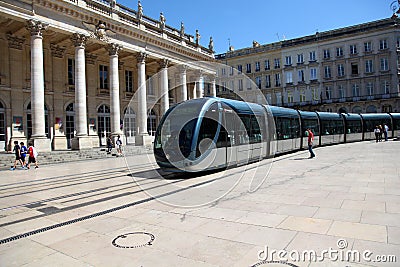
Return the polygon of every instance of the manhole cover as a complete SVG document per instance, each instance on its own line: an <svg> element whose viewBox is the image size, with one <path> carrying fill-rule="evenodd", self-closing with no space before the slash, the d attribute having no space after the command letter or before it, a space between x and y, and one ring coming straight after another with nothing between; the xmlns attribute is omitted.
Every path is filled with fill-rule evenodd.
<svg viewBox="0 0 400 267"><path fill-rule="evenodd" d="M154 241L155 237L153 234L145 232L132 232L134 233L129 233L117 236L112 242L112 243L115 247L122 248L137 248L149 245L152 245L153 240Z"/></svg>
<svg viewBox="0 0 400 267"><path fill-rule="evenodd" d="M264 266L273 267L280 267L285 266L298 267L298 266L291 263L286 262L282 261L261 261L251 266L252 267Z"/></svg>

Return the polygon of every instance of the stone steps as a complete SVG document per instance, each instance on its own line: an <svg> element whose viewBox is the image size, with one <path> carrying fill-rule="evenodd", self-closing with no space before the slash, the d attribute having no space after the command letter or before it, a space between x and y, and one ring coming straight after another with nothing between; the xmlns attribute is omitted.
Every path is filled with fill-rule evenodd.
<svg viewBox="0 0 400 267"><path fill-rule="evenodd" d="M106 148L96 148L88 150L75 151L67 150L63 151L39 152L38 161L39 165L54 164L86 160L91 160L107 158L111 158L116 156L116 151L115 147L110 154L107 155ZM150 146L145 147L133 146L123 146L123 151L125 156L129 156L150 153L152 153L152 147ZM2 152L0 155L0 170L5 170L10 168L14 163L15 158L14 154L10 153Z"/></svg>

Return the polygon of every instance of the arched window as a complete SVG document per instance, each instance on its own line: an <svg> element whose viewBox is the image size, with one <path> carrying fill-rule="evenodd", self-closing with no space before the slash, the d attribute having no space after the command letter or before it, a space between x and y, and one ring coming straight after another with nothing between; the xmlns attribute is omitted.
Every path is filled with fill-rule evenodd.
<svg viewBox="0 0 400 267"><path fill-rule="evenodd" d="M338 111L338 113L347 113L347 109L343 107L341 107Z"/></svg>
<svg viewBox="0 0 400 267"><path fill-rule="evenodd" d="M382 112L390 113L393 112L392 105L386 104L382 106Z"/></svg>
<svg viewBox="0 0 400 267"><path fill-rule="evenodd" d="M369 105L366 109L366 113L377 113L377 108L373 105Z"/></svg>
<svg viewBox="0 0 400 267"><path fill-rule="evenodd" d="M104 104L100 105L97 111L98 113L98 133L100 140L100 145L106 145L106 138L111 132L110 113L110 107Z"/></svg>
<svg viewBox="0 0 400 267"><path fill-rule="evenodd" d="M26 114L27 126L27 135L28 139L30 139L32 135L32 123L31 108L31 104L30 102L27 106ZM49 138L50 138L49 132L50 134L49 127L49 119L47 106L45 104L44 108L45 112L45 133L48 139Z"/></svg>
<svg viewBox="0 0 400 267"><path fill-rule="evenodd" d="M353 106L352 112L355 113L359 114L362 113L362 108L359 106L355 106L354 108Z"/></svg>
<svg viewBox="0 0 400 267"><path fill-rule="evenodd" d="M124 133L126 137L128 145L129 144L134 143L134 139L136 134L136 115L134 111L131 107L127 107L124 112L124 123L123 127Z"/></svg>
<svg viewBox="0 0 400 267"><path fill-rule="evenodd" d="M67 148L71 148L71 140L74 136L75 126L74 117L75 119L74 103L70 103L66 108L66 115L65 132L67 140Z"/></svg>
<svg viewBox="0 0 400 267"><path fill-rule="evenodd" d="M147 124L148 132L149 135L154 136L156 131L156 127L157 123L156 124L157 118L156 114L153 109L151 109L148 114Z"/></svg>

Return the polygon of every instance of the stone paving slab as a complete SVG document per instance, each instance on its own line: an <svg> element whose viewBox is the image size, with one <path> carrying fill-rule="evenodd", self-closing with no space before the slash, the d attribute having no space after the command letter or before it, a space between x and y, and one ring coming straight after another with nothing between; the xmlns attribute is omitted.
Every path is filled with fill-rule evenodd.
<svg viewBox="0 0 400 267"><path fill-rule="evenodd" d="M389 141L381 143L363 142L316 148L317 157L311 160L307 159L308 152L301 151L276 158L273 163L269 160L199 177L164 180L153 170L154 160L151 155L139 155L126 158L112 158L105 160L58 164L56 169L52 166L42 166L37 170L0 172L0 241L0 266L226 266L274 266L261 261L264 250L297 253L315 251L316 256L299 261L285 256L294 266L400 266L400 167L397 154L400 148L400 142ZM322 253L330 248L338 253L371 251L373 256L396 256L396 262L380 262L363 259L357 260L341 260ZM250 182L259 181L267 174L267 178L257 191L249 193ZM277 254L269 255L269 259L282 260ZM214 201L210 201L210 196L215 196ZM203 205L196 205L204 199Z"/></svg>

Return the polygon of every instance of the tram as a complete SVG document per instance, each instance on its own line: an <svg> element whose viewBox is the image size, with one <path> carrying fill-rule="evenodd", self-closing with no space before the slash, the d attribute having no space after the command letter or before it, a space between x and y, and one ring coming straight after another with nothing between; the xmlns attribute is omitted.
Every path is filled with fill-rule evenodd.
<svg viewBox="0 0 400 267"><path fill-rule="evenodd" d="M207 97L182 102L170 108L162 118L155 134L154 153L157 164L163 169L181 172L196 172L242 165L275 155L299 150L307 148L307 127L314 132L314 146L320 146L374 139L373 131L376 125L389 125L388 137L392 138L400 133L400 113L370 114L338 114L334 113L302 111L286 108L213 97Z"/></svg>

